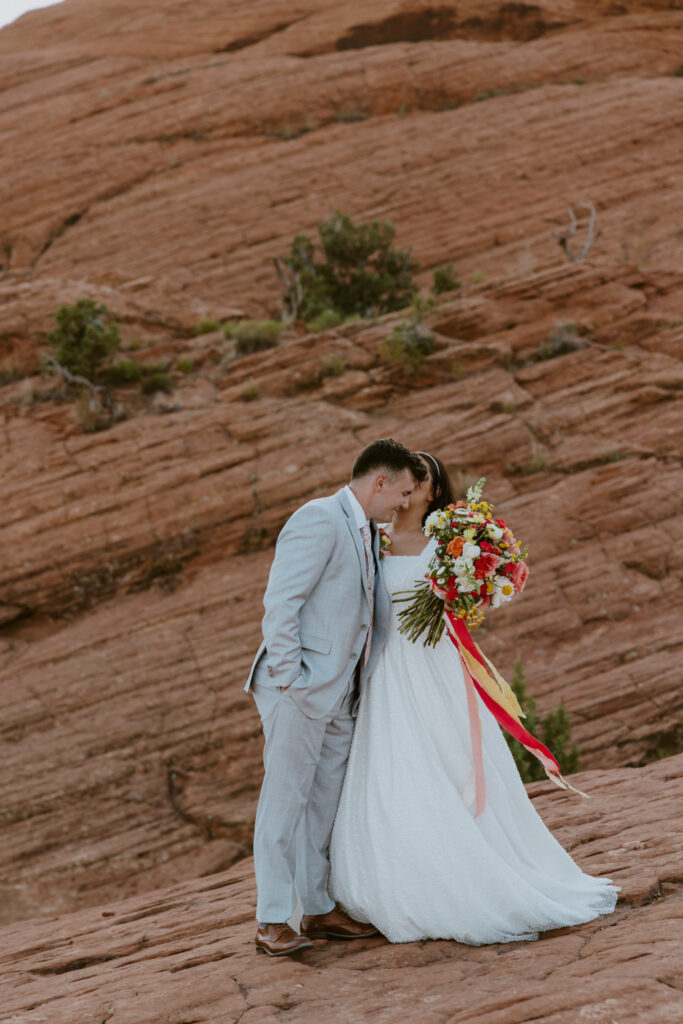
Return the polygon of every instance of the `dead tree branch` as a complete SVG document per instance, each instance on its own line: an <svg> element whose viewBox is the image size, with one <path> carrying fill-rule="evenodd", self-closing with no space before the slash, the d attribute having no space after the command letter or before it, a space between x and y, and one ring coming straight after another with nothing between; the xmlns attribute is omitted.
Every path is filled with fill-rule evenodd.
<svg viewBox="0 0 683 1024"><path fill-rule="evenodd" d="M573 251L569 240L576 234L578 223L573 207L569 206L570 225L565 231L555 235L556 239L570 262L581 262L585 260L592 246L601 233L595 234L596 210L592 203L582 201L576 205L590 211L585 241L578 256Z"/></svg>
<svg viewBox="0 0 683 1024"><path fill-rule="evenodd" d="M275 255L273 259L283 293L283 320L291 322L297 318L298 311L303 300L303 289L300 276L279 257Z"/></svg>

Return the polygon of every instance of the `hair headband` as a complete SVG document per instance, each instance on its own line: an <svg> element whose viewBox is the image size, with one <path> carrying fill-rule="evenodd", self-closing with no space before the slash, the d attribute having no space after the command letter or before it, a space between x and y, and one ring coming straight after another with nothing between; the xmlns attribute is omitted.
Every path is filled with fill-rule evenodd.
<svg viewBox="0 0 683 1024"><path fill-rule="evenodd" d="M423 451L416 451L415 454L420 455L430 460L434 466L436 470L436 482L438 482L440 477L440 469L437 460L431 455Z"/></svg>

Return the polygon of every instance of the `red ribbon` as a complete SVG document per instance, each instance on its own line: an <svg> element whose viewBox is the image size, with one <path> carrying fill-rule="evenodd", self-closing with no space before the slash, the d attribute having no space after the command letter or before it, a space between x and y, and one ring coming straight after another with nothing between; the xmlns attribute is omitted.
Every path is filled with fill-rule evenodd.
<svg viewBox="0 0 683 1024"><path fill-rule="evenodd" d="M467 692L475 781L476 801L475 818L481 813L485 804L485 782L481 738L481 726L473 690L479 695L498 723L528 750L539 759L550 779L562 788L575 789L561 776L559 764L549 749L530 733L483 688L463 657L460 645L480 664L489 677L490 671L479 649L471 636L463 619L457 618L447 610L445 614L451 628L447 632L460 657L464 673ZM574 790L584 796L579 790Z"/></svg>

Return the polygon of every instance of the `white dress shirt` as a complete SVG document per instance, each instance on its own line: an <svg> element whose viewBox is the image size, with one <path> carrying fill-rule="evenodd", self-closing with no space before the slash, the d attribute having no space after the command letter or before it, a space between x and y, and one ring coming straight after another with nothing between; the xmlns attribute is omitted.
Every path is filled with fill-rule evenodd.
<svg viewBox="0 0 683 1024"><path fill-rule="evenodd" d="M361 529L365 526L369 525L369 521L364 510L361 505L358 499L348 484L344 489L351 505L358 528Z"/></svg>

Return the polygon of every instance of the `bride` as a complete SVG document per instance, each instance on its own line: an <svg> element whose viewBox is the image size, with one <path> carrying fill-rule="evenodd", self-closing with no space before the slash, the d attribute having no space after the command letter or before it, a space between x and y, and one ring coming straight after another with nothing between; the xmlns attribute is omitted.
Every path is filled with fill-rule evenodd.
<svg viewBox="0 0 683 1024"><path fill-rule="evenodd" d="M374 924L392 943L429 938L451 939L474 945L538 938L539 931L580 924L613 911L618 890L609 879L586 876L544 825L529 799L504 738L493 716L479 700L487 797L484 811L474 819L474 787L466 692L459 659L445 632L435 649L411 642L398 632L397 605L393 606L392 632L364 692L331 842L331 894L353 918ZM428 453L419 453L428 467L428 479L412 494L409 508L397 512L388 530L390 544L383 566L386 585L392 594L410 589L423 577L436 542L426 543L422 528L427 515L454 500L444 463Z"/></svg>

